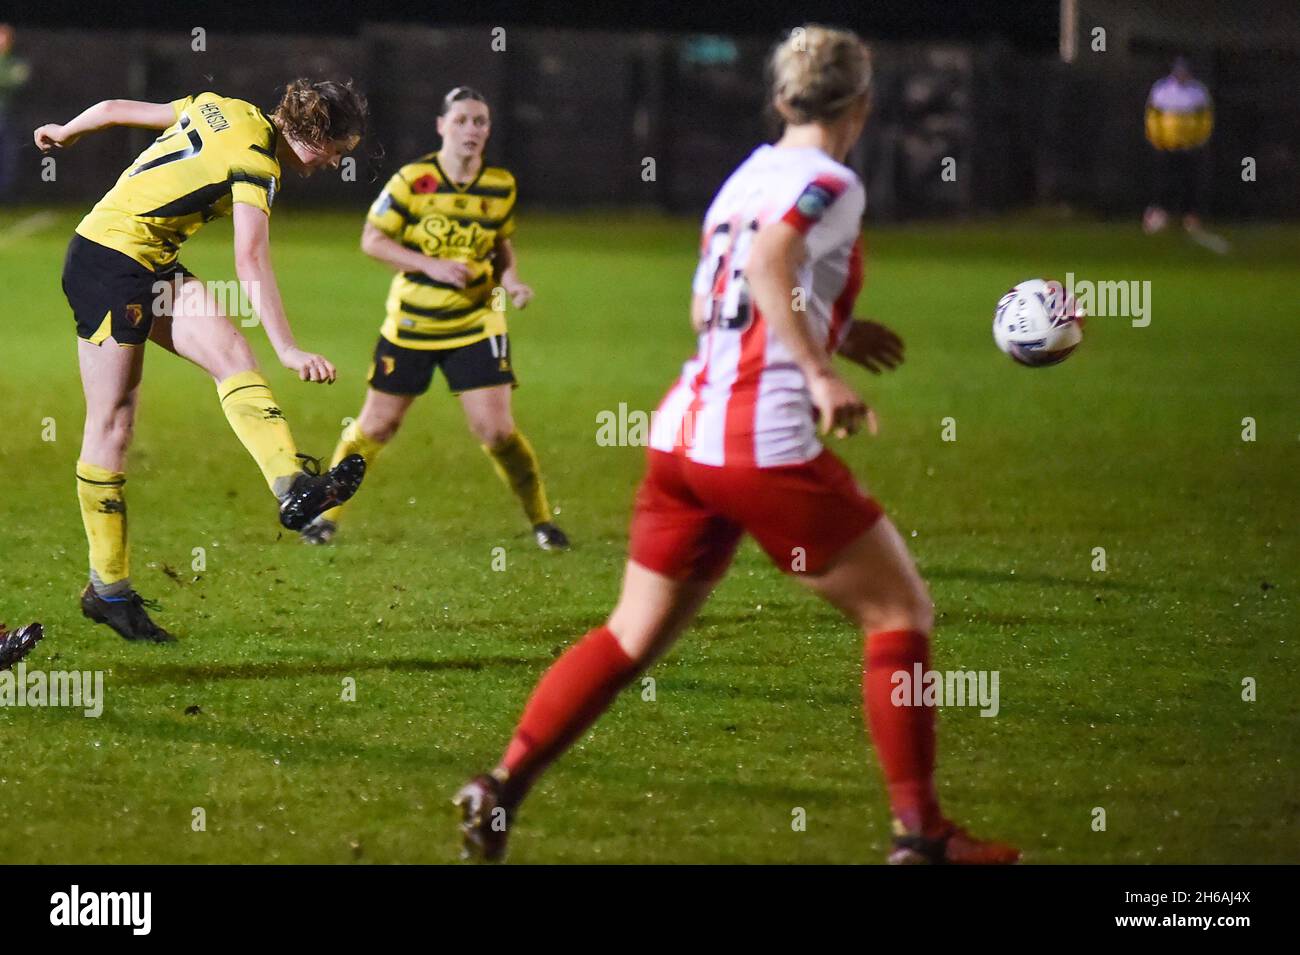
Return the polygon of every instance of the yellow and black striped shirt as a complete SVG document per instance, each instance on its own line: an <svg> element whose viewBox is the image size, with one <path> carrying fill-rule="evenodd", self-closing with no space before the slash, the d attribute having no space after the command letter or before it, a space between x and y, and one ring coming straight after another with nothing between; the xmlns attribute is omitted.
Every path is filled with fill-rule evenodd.
<svg viewBox="0 0 1300 955"><path fill-rule="evenodd" d="M1176 151L1199 148L1207 142L1212 132L1214 121L1212 99L1203 84L1193 80L1184 84L1172 75L1159 81L1154 85L1148 98L1145 116L1145 134L1152 146L1161 151Z"/></svg>
<svg viewBox="0 0 1300 955"><path fill-rule="evenodd" d="M513 235L516 185L513 175L503 168L484 166L475 180L460 187L442 170L435 152L403 167L391 178L370 209L366 220L392 239L424 255L464 262L470 270L464 289L437 281L420 272L401 272L393 277L386 305L386 318L380 332L385 339L404 347L427 350L461 347L507 331L504 308L495 309L492 292L496 285L494 262L496 243Z"/></svg>
<svg viewBox="0 0 1300 955"><path fill-rule="evenodd" d="M280 183L281 169L276 157L277 130L261 109L244 101L206 92L171 102L176 120L135 161L80 223L75 231L89 240L124 253L155 272L176 261L182 244L207 222L232 213L234 202L251 204L269 214Z"/></svg>

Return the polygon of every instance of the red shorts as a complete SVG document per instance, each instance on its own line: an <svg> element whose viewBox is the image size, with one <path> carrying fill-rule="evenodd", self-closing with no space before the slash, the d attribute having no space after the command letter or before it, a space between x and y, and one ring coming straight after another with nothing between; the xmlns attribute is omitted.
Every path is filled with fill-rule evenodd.
<svg viewBox="0 0 1300 955"><path fill-rule="evenodd" d="M778 567L788 573L820 574L847 545L871 527L884 514L880 505L860 490L848 468L829 449L804 464L769 467L714 467L693 462L683 456L649 450L647 473L636 495L630 535L630 559L672 579L715 580L725 572L744 532L750 533Z"/></svg>

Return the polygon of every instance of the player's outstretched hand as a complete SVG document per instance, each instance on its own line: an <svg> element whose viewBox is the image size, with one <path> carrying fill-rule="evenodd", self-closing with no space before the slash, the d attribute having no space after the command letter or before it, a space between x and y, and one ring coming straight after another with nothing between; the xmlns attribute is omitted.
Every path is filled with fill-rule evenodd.
<svg viewBox="0 0 1300 955"><path fill-rule="evenodd" d="M882 324L868 320L854 319L849 326L838 350L840 354L876 374L896 368L903 360L904 343L899 336Z"/></svg>
<svg viewBox="0 0 1300 955"><path fill-rule="evenodd" d="M845 438L857 432L865 419L871 434L877 434L877 424L874 414L850 386L832 372L827 371L810 379L809 386L813 404L817 411L821 435L832 433L838 438Z"/></svg>
<svg viewBox="0 0 1300 955"><path fill-rule="evenodd" d="M324 356L293 348L280 355L283 366L297 373L302 381L333 383L336 378L336 369Z"/></svg>
<svg viewBox="0 0 1300 955"><path fill-rule="evenodd" d="M513 305L516 309L524 309L533 297L533 290L528 285L521 283L514 283L504 287L507 293L510 297Z"/></svg>
<svg viewBox="0 0 1300 955"><path fill-rule="evenodd" d="M80 138L80 134L69 135L65 134L65 127L59 124L46 124L34 130L34 140L37 147L43 152L48 152L53 149L71 146Z"/></svg>
<svg viewBox="0 0 1300 955"><path fill-rule="evenodd" d="M446 283L458 288L464 288L469 277L469 268L465 263L444 259L429 259L423 270L428 277L436 281Z"/></svg>

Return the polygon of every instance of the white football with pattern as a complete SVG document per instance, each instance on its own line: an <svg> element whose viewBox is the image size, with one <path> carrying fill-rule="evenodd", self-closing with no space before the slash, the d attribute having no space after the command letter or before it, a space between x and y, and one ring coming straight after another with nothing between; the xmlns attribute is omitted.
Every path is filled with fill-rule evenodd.
<svg viewBox="0 0 1300 955"><path fill-rule="evenodd" d="M1082 340L1081 320L1074 303L1059 282L1031 279L1017 284L999 300L993 320L993 335L998 348L1018 362L1026 366L1039 367L1059 363L1071 354Z"/></svg>

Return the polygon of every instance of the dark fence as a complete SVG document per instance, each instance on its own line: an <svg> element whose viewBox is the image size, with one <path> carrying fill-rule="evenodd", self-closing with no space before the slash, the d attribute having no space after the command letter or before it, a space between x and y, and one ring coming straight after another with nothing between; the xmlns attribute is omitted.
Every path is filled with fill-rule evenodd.
<svg viewBox="0 0 1300 955"><path fill-rule="evenodd" d="M494 108L489 160L510 167L520 179L522 199L529 207L641 206L698 213L733 166L776 128L764 109L763 64L767 41L712 36L485 28L437 28L369 26L353 37L207 34L199 52L190 33L20 31L15 52L31 65L31 80L14 99L10 122L24 137L11 198L32 202L91 202L150 139L146 132L120 130L93 137L58 155L57 177L47 183L27 132L40 122L64 121L96 99L115 97L165 100L209 88L271 107L284 80L300 74L355 77L371 98L374 133L358 158L355 183L324 172L294 188L295 202L363 204L397 166L437 147L434 119L443 93L456 84L482 88ZM1131 215L1147 203L1151 154L1142 134L1143 105L1150 85L1168 66L1162 52L1126 56L1103 69L1026 56L992 46L876 45L875 112L867 134L849 159L868 181L870 214L877 220L995 213L1033 205L1065 204L1106 214ZM1276 218L1300 213L1300 106L1291 96L1300 64L1290 52L1218 51L1203 76L1218 104L1218 122L1205 167L1209 211L1219 216ZM1241 180L1244 157L1257 161L1256 182Z"/></svg>

